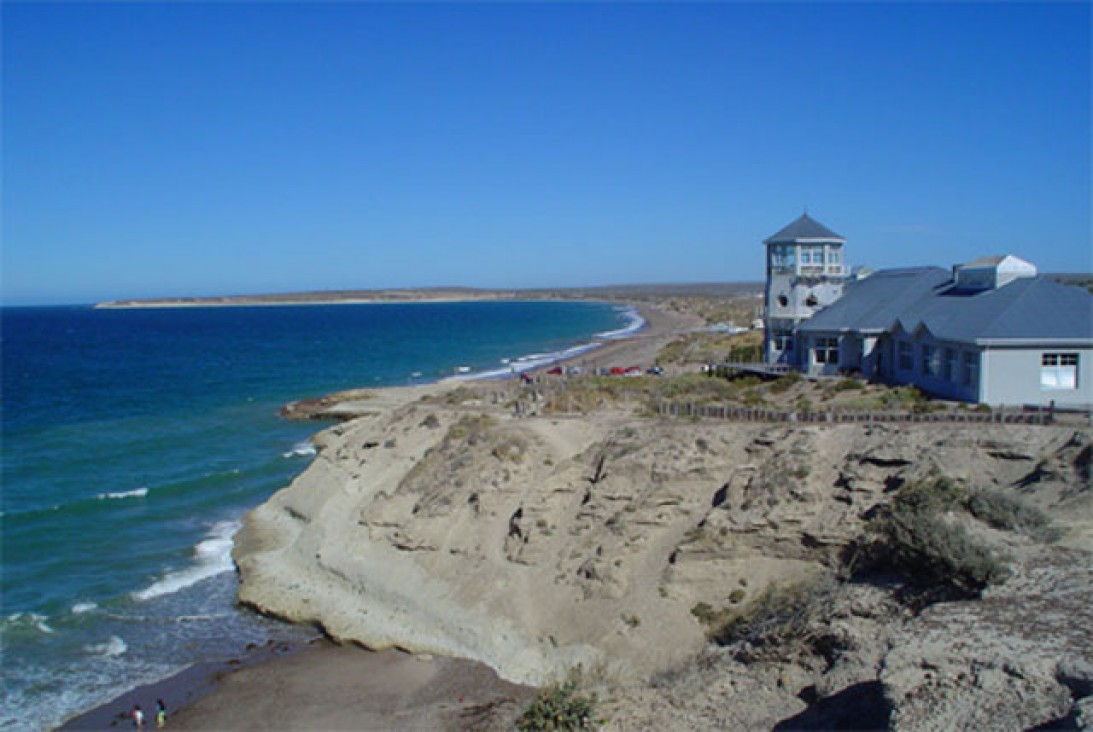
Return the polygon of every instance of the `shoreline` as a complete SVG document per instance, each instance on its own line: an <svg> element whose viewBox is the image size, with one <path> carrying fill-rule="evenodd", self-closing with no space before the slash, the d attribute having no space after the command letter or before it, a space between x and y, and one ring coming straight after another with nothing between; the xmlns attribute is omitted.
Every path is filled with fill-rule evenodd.
<svg viewBox="0 0 1093 732"><path fill-rule="evenodd" d="M326 707L352 709L355 716L345 716L342 727L359 727L362 714L380 726L405 725L407 715L424 725L441 722L448 715L483 705L495 705L504 697L530 699L535 690L499 679L486 664L465 659L421 657L394 651L378 652L339 646L321 636L305 644L269 643L239 657L197 663L157 682L135 688L66 720L58 729L124 729L132 724L124 715L135 704L141 704L148 720L153 716L156 698L166 700L170 726L185 729L246 729L256 725L254 699L229 700L257 693L259 699L278 696L254 692L254 687L270 689L316 677L350 662L359 668L362 675L383 673L396 663L385 654L417 659L430 665L433 683L446 688L465 680L475 681L459 697L467 703L441 705L421 696L400 692L414 708L346 706L346 699L329 699ZM591 368L610 363L650 365L663 344L680 334L700 326L701 319L668 311L647 303L627 302L644 322L639 328L623 335L593 341L594 348L530 367L525 373L541 374L554 367L581 364ZM365 389L370 398L336 403L311 417L352 419L357 408L370 412L417 399L424 395L455 388L468 379L450 378L416 384ZM270 709L268 720L281 720L291 709ZM512 378L507 373L492 378ZM276 707L276 698L267 700ZM309 727L302 720L299 728Z"/></svg>

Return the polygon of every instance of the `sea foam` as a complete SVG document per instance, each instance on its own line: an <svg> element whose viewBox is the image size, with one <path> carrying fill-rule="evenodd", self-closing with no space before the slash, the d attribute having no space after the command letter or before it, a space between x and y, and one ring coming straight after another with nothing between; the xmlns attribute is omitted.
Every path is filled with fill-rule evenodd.
<svg viewBox="0 0 1093 732"><path fill-rule="evenodd" d="M116 500L132 498L145 498L150 490L146 487L136 489L122 492L109 492L99 494L95 497L99 500Z"/></svg>
<svg viewBox="0 0 1093 732"><path fill-rule="evenodd" d="M308 457L316 455L316 447L309 441L302 441L295 444L291 450L283 453L283 458L304 457Z"/></svg>
<svg viewBox="0 0 1093 732"><path fill-rule="evenodd" d="M117 636L111 636L106 642L99 644L90 644L83 647L88 654L110 657L114 657L122 655L129 649L124 640Z"/></svg>
<svg viewBox="0 0 1093 732"><path fill-rule="evenodd" d="M148 587L132 593L134 599L143 601L180 591L212 576L233 570L234 566L231 557L234 533L242 526L238 521L222 521L213 525L205 538L193 548L194 564L181 570L167 572L158 580Z"/></svg>

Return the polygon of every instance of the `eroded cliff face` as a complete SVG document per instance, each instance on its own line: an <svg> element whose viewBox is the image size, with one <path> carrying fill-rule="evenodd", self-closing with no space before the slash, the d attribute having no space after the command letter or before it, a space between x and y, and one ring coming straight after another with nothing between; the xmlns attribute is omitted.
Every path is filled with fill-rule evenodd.
<svg viewBox="0 0 1093 732"><path fill-rule="evenodd" d="M948 650L938 628L979 628L974 601L952 618L929 614L964 604L945 604L913 617L883 588L846 586L825 600L831 612L813 620L832 640L775 659L749 659L747 650L707 648L706 627L691 610L703 605L719 613L745 607L769 587L833 576L870 513L905 482L942 475L1023 495L1057 518L1076 548L1068 561L1022 537L1001 537L1018 569L1009 602L1020 606L1022 596L1053 597L1040 580L1021 583L1041 566L1055 566L1052 582L1066 582L1068 567L1087 568L1093 497L1089 485L1090 434L1081 428L918 426L780 426L643 419L617 413L516 419L500 406L473 401L453 405L441 399L391 406L318 435L319 457L296 481L249 515L235 542L241 601L269 614L319 625L339 640L482 660L510 680L538 684L558 678L575 664L601 669L614 686L610 695L639 725L656 723L665 699L679 698L669 710L683 726L718 723L768 726L866 683L885 700L887 718L908 729L928 726L931 711L948 709L930 695L946 669L975 664ZM1019 700L1034 685L1056 717L1074 693L1054 676L1058 664L1093 657L1091 639L1078 634L1048 648L1031 634L1026 644L1002 645L992 658L1003 674L1008 652L1031 658L1027 645L1045 649L1027 685L969 681L953 669L951 687L970 697L995 693ZM1087 575L1071 601L1075 615L1093 594ZM736 696L751 697L744 717L724 708ZM964 720L959 704L939 718L954 724ZM1005 623L996 623L991 635L1006 635Z"/></svg>

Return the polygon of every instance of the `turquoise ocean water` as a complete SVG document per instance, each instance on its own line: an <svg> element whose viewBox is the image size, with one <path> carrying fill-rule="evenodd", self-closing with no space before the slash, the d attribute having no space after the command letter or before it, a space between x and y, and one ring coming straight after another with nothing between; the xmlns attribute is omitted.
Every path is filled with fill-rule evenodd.
<svg viewBox="0 0 1093 732"><path fill-rule="evenodd" d="M11 308L0 311L2 426L0 449L0 653L0 729L45 729L137 685L155 681L198 661L223 659L270 638L302 637L304 631L234 609L235 579L229 553L240 516L292 480L314 455L307 438L322 426L280 420L276 411L287 401L353 387L398 385L441 378L466 365L476 375L507 374L502 358L526 367L641 324L634 311L607 304L552 302L469 303L197 309L97 310L87 307Z"/></svg>

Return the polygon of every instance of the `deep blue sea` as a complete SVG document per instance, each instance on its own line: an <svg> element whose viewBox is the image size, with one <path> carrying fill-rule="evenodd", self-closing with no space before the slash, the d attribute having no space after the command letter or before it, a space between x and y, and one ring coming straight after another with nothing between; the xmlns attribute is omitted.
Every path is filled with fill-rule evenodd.
<svg viewBox="0 0 1093 732"><path fill-rule="evenodd" d="M398 385L441 378L466 365L477 375L510 371L502 359L529 366L607 334L641 324L633 312L610 304L561 302L460 303L105 310L86 307L8 308L0 311L0 360L2 423L0 450L0 653L0 729L45 729L138 685L155 681L198 661L224 659L270 638L302 637L303 631L234 608L235 576L229 553L240 516L292 480L314 455L307 438L322 426L281 420L277 410L287 401L354 387Z"/></svg>

